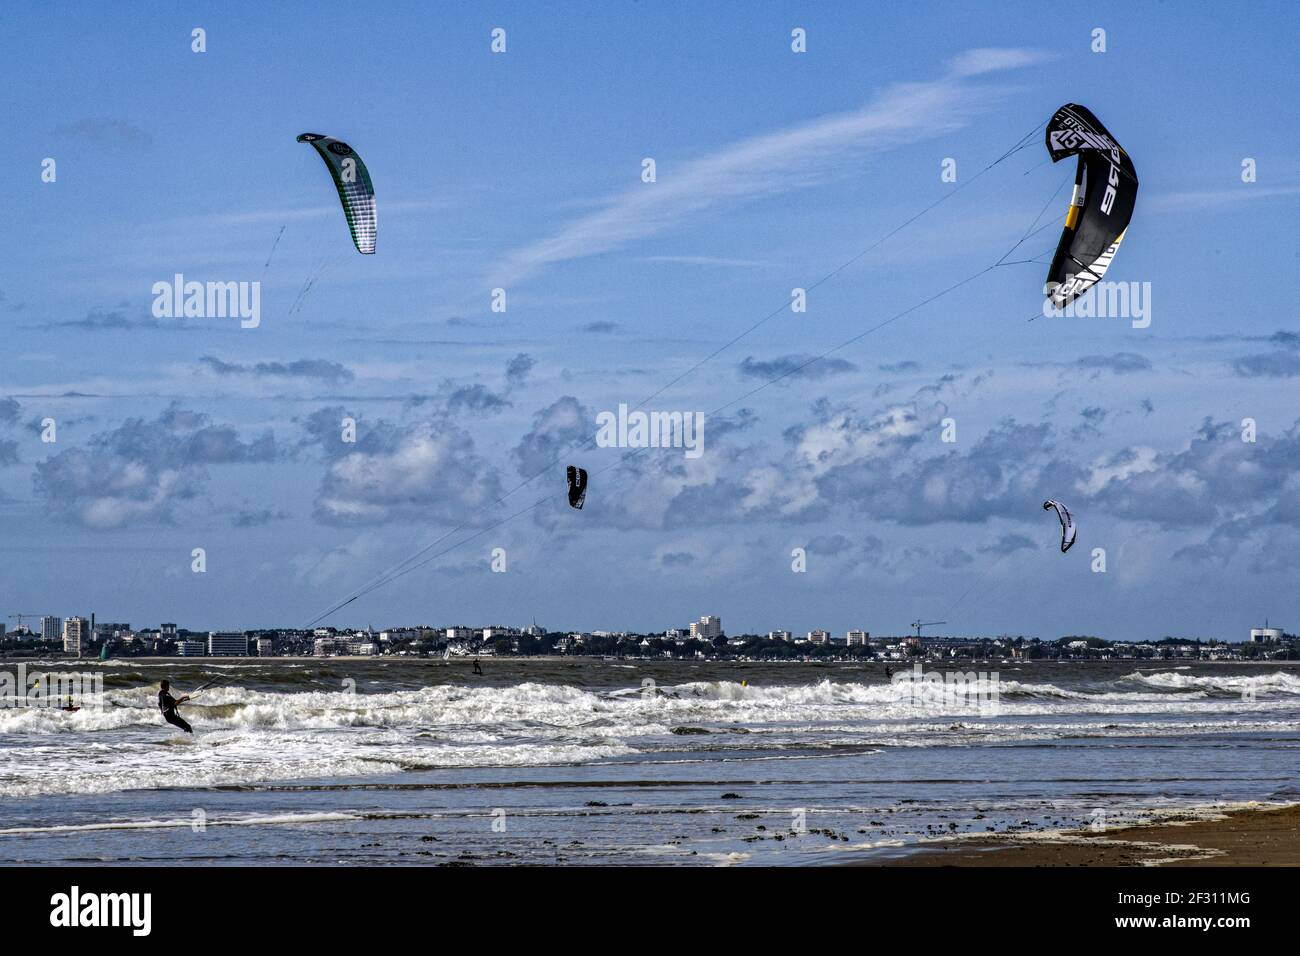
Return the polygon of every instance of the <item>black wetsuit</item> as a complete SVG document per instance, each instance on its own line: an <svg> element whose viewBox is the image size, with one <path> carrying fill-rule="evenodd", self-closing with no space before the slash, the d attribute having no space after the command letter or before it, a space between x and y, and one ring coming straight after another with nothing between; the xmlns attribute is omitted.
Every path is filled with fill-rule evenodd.
<svg viewBox="0 0 1300 956"><path fill-rule="evenodd" d="M159 708L165 720L170 723L188 733L192 733L192 726L176 713L177 701L166 691L160 691L158 697Z"/></svg>
<svg viewBox="0 0 1300 956"><path fill-rule="evenodd" d="M482 675L483 673L478 659L475 659L473 663L473 673L478 675Z"/></svg>

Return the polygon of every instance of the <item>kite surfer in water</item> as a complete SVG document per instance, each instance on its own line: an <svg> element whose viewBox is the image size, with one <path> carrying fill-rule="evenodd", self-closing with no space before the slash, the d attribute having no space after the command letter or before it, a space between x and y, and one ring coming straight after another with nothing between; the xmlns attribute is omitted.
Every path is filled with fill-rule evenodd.
<svg viewBox="0 0 1300 956"><path fill-rule="evenodd" d="M169 683L166 679L160 683L160 690L158 696L158 703L160 711L167 722L178 727L187 733L192 733L192 726L178 715L176 709L179 704L189 700L190 696L182 696L179 700L171 696L169 692Z"/></svg>

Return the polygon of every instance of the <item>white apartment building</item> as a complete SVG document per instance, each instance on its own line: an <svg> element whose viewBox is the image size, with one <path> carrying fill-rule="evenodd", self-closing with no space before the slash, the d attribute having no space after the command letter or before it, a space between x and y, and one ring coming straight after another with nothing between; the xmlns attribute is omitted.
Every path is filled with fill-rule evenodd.
<svg viewBox="0 0 1300 956"><path fill-rule="evenodd" d="M248 640L242 632L209 632L207 651L209 656L222 656L243 657L248 656Z"/></svg>
<svg viewBox="0 0 1300 956"><path fill-rule="evenodd" d="M64 653L73 653L80 656L89 639L88 623L86 619L75 616L64 620L62 637Z"/></svg>
<svg viewBox="0 0 1300 956"><path fill-rule="evenodd" d="M707 615L701 617L699 621L691 624L690 629L691 637L702 640L711 640L723 636L723 632L720 617Z"/></svg>

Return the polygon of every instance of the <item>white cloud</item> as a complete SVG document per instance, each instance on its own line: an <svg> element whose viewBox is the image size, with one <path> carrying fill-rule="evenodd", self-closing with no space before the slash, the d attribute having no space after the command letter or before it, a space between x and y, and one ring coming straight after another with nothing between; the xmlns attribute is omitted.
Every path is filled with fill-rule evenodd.
<svg viewBox="0 0 1300 956"><path fill-rule="evenodd" d="M947 61L952 77L970 77L998 71L1023 67L1040 63L1052 58L1049 54L1038 51L1014 48L977 48L962 53Z"/></svg>
<svg viewBox="0 0 1300 956"><path fill-rule="evenodd" d="M376 440L332 462L324 478L316 507L317 518L329 524L371 524L410 520L473 523L485 513L501 491L494 471L474 453L472 440L467 433L446 423L417 423L400 430L383 424L372 429Z"/></svg>
<svg viewBox="0 0 1300 956"><path fill-rule="evenodd" d="M1263 187L1245 183L1233 189L1190 191L1161 194L1146 200L1145 206L1153 211L1164 211L1194 209L1247 203L1269 199L1275 199L1300 195L1300 186L1278 187Z"/></svg>
<svg viewBox="0 0 1300 956"><path fill-rule="evenodd" d="M1136 475L1156 470L1159 453L1153 448L1145 446L1138 446L1094 464L1080 490L1089 495L1096 495L1112 481L1123 482Z"/></svg>
<svg viewBox="0 0 1300 956"><path fill-rule="evenodd" d="M822 117L782 130L745 139L683 164L659 163L657 183L639 185L611 198L602 209L573 221L554 234L508 254L488 272L492 284L515 284L557 263L600 254L665 231L690 216L716 206L807 188L859 163L864 155L962 128L991 105L990 89L969 84L968 78L1044 60L1044 56L1031 50L970 50L950 62L950 72L937 82L893 84L861 110Z"/></svg>
<svg viewBox="0 0 1300 956"><path fill-rule="evenodd" d="M795 451L796 459L818 476L837 468L895 453L899 445L917 437L933 425L947 411L941 403L924 410L912 404L889 406L866 422L859 421L848 408L838 409L824 420L802 430Z"/></svg>

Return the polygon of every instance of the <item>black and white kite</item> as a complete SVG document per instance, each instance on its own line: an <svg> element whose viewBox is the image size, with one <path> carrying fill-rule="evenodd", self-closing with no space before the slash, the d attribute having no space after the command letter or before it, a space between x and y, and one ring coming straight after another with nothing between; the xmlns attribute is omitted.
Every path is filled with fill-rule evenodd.
<svg viewBox="0 0 1300 956"><path fill-rule="evenodd" d="M1072 515L1064 504L1056 500L1049 500L1043 503L1043 510L1055 510L1060 521L1061 527L1061 553L1067 552L1076 540L1077 528Z"/></svg>
<svg viewBox="0 0 1300 956"><path fill-rule="evenodd" d="M1134 165L1130 157L1091 111L1077 104L1065 104L1055 113L1046 128L1046 147L1054 163L1073 155L1079 156L1074 190L1066 218L1065 227L1047 277L1044 291L1056 308L1062 308L1081 295L1104 276L1123 238L1134 211L1138 182Z"/></svg>
<svg viewBox="0 0 1300 956"><path fill-rule="evenodd" d="M584 503L587 488L588 476L585 469L571 465L567 467L568 499L570 506L576 509L581 509Z"/></svg>

